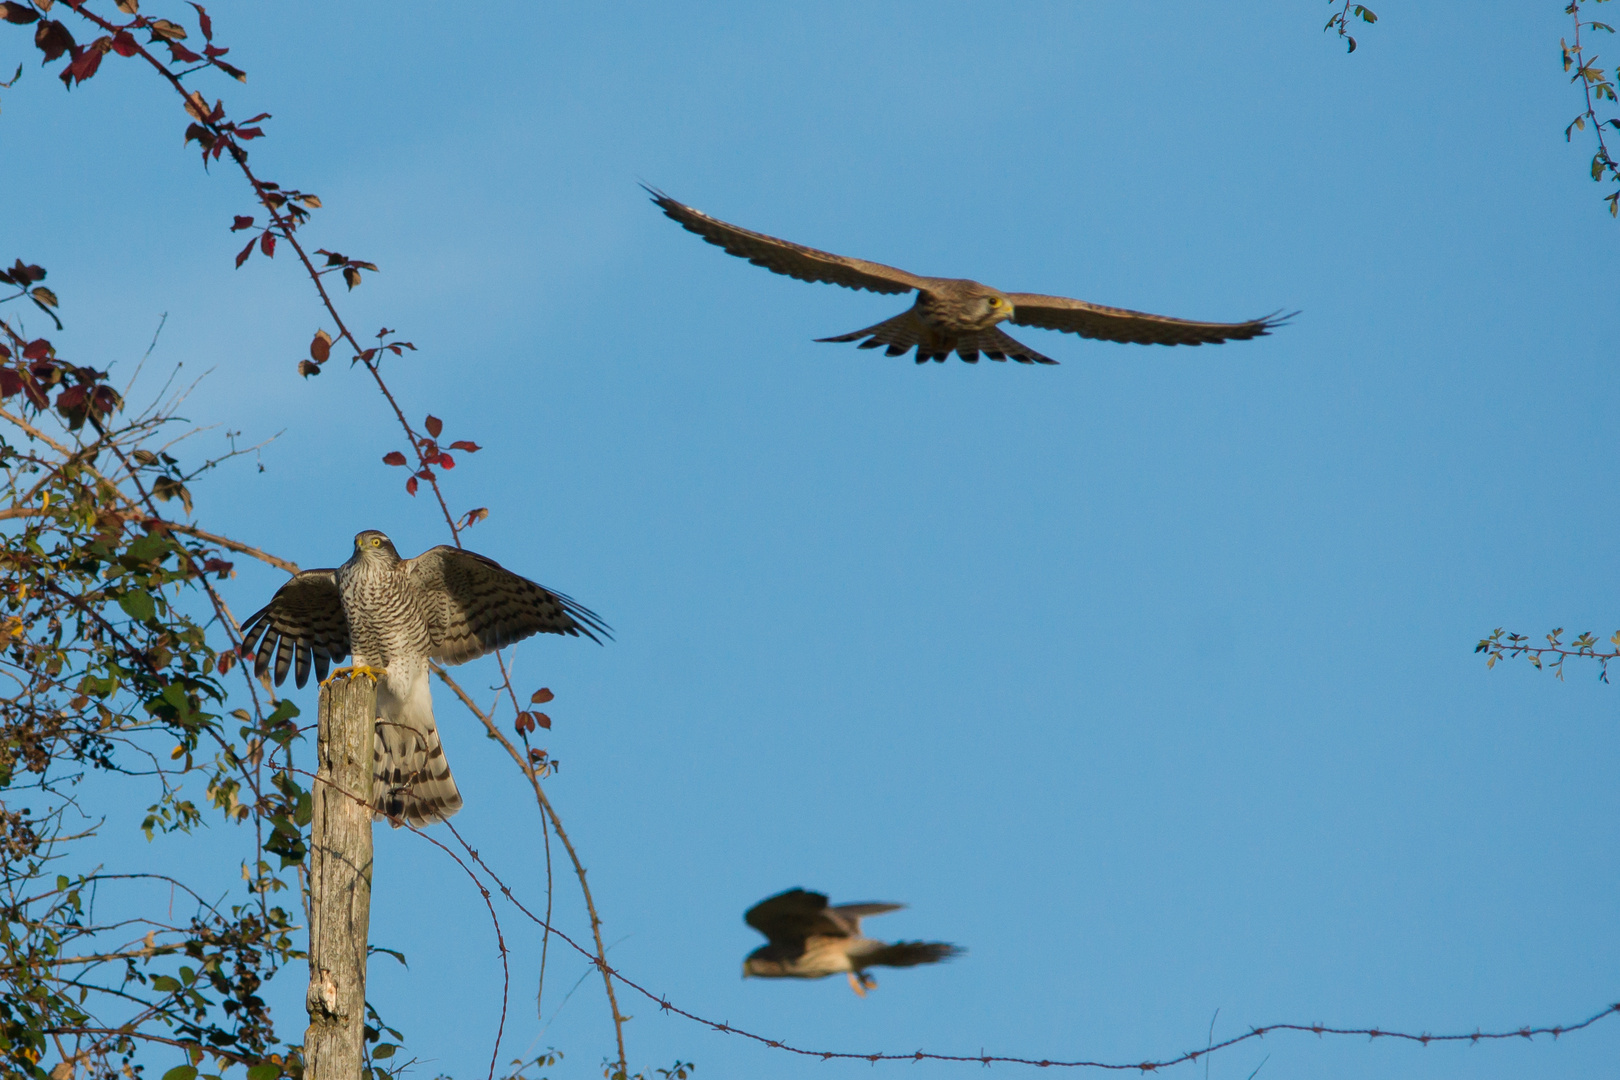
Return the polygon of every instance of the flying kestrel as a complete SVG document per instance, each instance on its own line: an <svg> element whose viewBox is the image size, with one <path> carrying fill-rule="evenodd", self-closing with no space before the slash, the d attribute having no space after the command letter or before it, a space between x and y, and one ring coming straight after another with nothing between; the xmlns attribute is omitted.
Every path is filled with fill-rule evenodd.
<svg viewBox="0 0 1620 1080"><path fill-rule="evenodd" d="M860 349L886 347L886 355L899 356L916 347L916 362L944 361L953 350L964 362L977 363L981 353L996 361L1049 364L1058 362L1017 342L997 327L1002 322L1074 333L1087 338L1130 343L1174 345L1214 344L1263 336L1290 317L1273 315L1236 323L1199 322L1098 305L1071 298L1001 291L972 280L921 276L883 264L836 255L729 224L679 202L654 189L645 188L666 215L705 240L768 270L806 281L831 283L854 289L893 294L917 291L913 307L899 315L859 331L816 340L826 342L862 341Z"/></svg>
<svg viewBox="0 0 1620 1080"><path fill-rule="evenodd" d="M965 951L951 944L934 942L899 942L890 944L862 936L860 919L904 908L903 904L866 902L829 906L826 895L796 888L765 899L747 911L745 921L770 941L745 958L742 975L769 978L818 978L845 972L853 990L859 997L878 984L864 969L877 966L906 967L939 962Z"/></svg>
<svg viewBox="0 0 1620 1080"><path fill-rule="evenodd" d="M371 674L377 681L373 793L375 818L425 825L450 817L463 803L446 761L433 716L429 685L429 660L456 665L541 632L590 637L611 636L605 624L588 609L511 572L483 556L441 544L410 560L401 559L387 535L370 529L355 536L353 555L341 567L302 571L281 587L267 606L248 619L242 632L242 655L253 653L256 673L263 678L274 658L274 683L279 686L294 665L296 686L305 686L312 663L318 679L326 680L329 664L354 652L354 666L343 671Z"/></svg>

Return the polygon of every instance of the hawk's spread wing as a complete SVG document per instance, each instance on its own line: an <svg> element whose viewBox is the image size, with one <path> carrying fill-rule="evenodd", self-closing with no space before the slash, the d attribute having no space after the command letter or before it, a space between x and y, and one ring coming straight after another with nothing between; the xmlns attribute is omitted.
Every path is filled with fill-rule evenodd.
<svg viewBox="0 0 1620 1080"><path fill-rule="evenodd" d="M600 644L598 634L611 637L609 629L595 614L569 598L504 569L492 559L443 544L405 562L410 580L416 589L428 621L433 658L449 664L462 663L540 632L589 637Z"/></svg>
<svg viewBox="0 0 1620 1080"><path fill-rule="evenodd" d="M275 593L270 603L247 620L242 632L242 655L253 653L255 674L264 677L274 654L274 684L280 685L296 659L295 684L301 688L307 682L312 660L319 680L326 677L330 663L344 658L351 650L348 625L333 568L306 570L294 576Z"/></svg>
<svg viewBox="0 0 1620 1080"><path fill-rule="evenodd" d="M752 231L721 221L643 185L664 213L687 229L728 252L774 272L806 281L831 283L854 289L893 294L929 288L930 279L879 263L837 255Z"/></svg>
<svg viewBox="0 0 1620 1080"><path fill-rule="evenodd" d="M1129 343L1177 345L1197 345L1247 339L1265 335L1291 317L1274 315L1238 323L1199 322L1098 305L1076 299L1035 294L1007 293L1015 311L1009 321L1016 324L1074 333L1087 338Z"/></svg>

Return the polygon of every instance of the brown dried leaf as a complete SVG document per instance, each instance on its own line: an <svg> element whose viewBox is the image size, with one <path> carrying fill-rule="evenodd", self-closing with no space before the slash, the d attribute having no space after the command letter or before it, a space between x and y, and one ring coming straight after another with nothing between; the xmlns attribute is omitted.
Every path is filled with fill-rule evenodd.
<svg viewBox="0 0 1620 1080"><path fill-rule="evenodd" d="M317 363L324 364L329 358L333 339L323 328L316 332L309 349L310 355Z"/></svg>
<svg viewBox="0 0 1620 1080"><path fill-rule="evenodd" d="M536 704L544 704L554 700L555 695L547 688L541 688L534 693L531 697L531 703Z"/></svg>

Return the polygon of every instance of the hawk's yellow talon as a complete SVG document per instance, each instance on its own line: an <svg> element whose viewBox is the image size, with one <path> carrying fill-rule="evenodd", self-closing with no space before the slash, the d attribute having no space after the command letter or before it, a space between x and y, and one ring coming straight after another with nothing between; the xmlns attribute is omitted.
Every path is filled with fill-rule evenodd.
<svg viewBox="0 0 1620 1080"><path fill-rule="evenodd" d="M376 668L365 665L355 665L336 668L319 684L323 687L340 678L361 677L370 678L374 683L380 680L386 673L386 668Z"/></svg>

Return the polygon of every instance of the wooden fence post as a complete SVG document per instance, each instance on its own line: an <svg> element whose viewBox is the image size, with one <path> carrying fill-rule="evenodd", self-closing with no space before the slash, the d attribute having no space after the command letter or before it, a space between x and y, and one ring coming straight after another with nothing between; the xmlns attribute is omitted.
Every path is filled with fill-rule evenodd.
<svg viewBox="0 0 1620 1080"><path fill-rule="evenodd" d="M320 688L318 719L318 770L312 793L309 887L310 898L308 1011L310 1020L303 1047L306 1080L360 1080L362 1064L366 973L373 856L370 802L374 754L375 687L370 677L338 678Z"/></svg>

